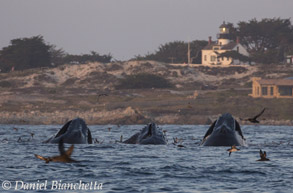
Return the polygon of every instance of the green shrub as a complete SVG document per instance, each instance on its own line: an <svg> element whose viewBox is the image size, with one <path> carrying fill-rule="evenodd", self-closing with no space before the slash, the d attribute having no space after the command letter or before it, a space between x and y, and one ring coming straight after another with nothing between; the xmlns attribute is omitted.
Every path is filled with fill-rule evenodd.
<svg viewBox="0 0 293 193"><path fill-rule="evenodd" d="M144 73L139 73L141 74L129 75L127 76L123 79L121 81L116 87L118 89L138 89L157 88L168 88L172 87L172 85L169 81L164 78L157 75L150 74Z"/></svg>

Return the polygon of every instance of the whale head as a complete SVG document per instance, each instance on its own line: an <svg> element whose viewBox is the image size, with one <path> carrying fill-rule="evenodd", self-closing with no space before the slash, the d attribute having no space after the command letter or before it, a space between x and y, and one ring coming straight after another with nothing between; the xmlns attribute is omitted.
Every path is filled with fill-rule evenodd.
<svg viewBox="0 0 293 193"><path fill-rule="evenodd" d="M158 128L155 123L150 123L145 127L143 128L138 138L138 143L141 144L166 144L166 140L164 134Z"/></svg>
<svg viewBox="0 0 293 193"><path fill-rule="evenodd" d="M223 114L211 125L209 129L206 133L203 140L202 145L207 146L228 146L237 145L237 146L241 145L241 146L245 144L245 140L242 134L242 132L239 123L235 120L231 114L227 113L226 113L224 114Z"/></svg>
<svg viewBox="0 0 293 193"><path fill-rule="evenodd" d="M64 139L63 140L64 143L75 144L81 144L92 143L92 138L91 133L86 124L84 120L80 118L76 118L66 123L53 138L50 139L46 142L53 143L59 143L60 139Z"/></svg>

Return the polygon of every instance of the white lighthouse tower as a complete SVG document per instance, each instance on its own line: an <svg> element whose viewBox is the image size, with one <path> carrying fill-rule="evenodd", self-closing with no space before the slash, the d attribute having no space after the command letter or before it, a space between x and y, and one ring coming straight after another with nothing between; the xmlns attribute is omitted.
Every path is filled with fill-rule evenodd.
<svg viewBox="0 0 293 193"><path fill-rule="evenodd" d="M217 33L218 45L223 46L229 44L231 40L231 36L229 31L229 27L226 23L225 25L225 20L221 26L220 24L220 32L218 35Z"/></svg>

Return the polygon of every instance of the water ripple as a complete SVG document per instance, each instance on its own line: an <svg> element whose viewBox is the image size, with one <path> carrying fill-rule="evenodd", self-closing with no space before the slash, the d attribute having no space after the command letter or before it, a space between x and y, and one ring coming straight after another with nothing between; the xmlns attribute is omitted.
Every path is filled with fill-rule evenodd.
<svg viewBox="0 0 293 193"><path fill-rule="evenodd" d="M243 131L248 143L248 147L240 147L240 151L234 152L229 156L226 147L202 147L198 145L209 126L197 125L193 126L185 125L181 126L175 125L161 125L162 129L167 130L167 137L169 142L173 142L173 137L181 138L184 149L171 144L161 146L129 145L114 142L122 136L130 136L144 126L140 125L118 127L113 125L89 126L94 137L98 136L99 141L103 141L103 144L76 145L72 157L80 162L74 163L46 163L34 157L34 153L46 156L53 156L59 154L57 145L41 143L57 131L60 126L44 126L30 125L26 126L8 125L0 125L0 147L1 151L0 162L0 176L1 184L5 179L14 182L20 180L29 183L34 183L38 181L44 181L61 180L68 183L76 183L80 181L89 182L96 181L103 184L103 192L226 192L291 192L293 187L292 183L293 175L292 149L293 145L292 138L293 127L281 126L243 126ZM256 162L259 158L259 149L265 150L271 161L267 162ZM35 134L32 139L30 132ZM71 145L65 144L66 149ZM70 192L81 192L79 191L66 191ZM109 133L108 127L112 128ZM23 141L18 141L19 137Z"/></svg>

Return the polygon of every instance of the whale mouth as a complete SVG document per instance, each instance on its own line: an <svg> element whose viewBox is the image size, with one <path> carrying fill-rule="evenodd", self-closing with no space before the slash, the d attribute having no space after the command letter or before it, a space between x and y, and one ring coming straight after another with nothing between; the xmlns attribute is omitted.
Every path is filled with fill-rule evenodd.
<svg viewBox="0 0 293 193"><path fill-rule="evenodd" d="M225 114L220 117L218 119L216 123L215 128L221 128L221 131L223 128L223 130L227 129L225 130L230 130L235 128L235 119L229 114Z"/></svg>
<svg viewBox="0 0 293 193"><path fill-rule="evenodd" d="M68 129L72 122L72 120L68 122L59 130L60 131L56 134L55 138L59 137L60 136L65 134L68 130Z"/></svg>
<svg viewBox="0 0 293 193"><path fill-rule="evenodd" d="M155 123L151 123L144 127L144 128L138 140L140 144L166 144L165 138L163 134L159 131Z"/></svg>
<svg viewBox="0 0 293 193"><path fill-rule="evenodd" d="M153 129L152 124L149 124L149 125L145 127L145 129L144 134L143 134L141 139L145 139L152 138L154 133Z"/></svg>
<svg viewBox="0 0 293 193"><path fill-rule="evenodd" d="M67 122L58 132L54 137L50 138L47 142L54 143L58 143L61 137L64 141L64 143L77 144L89 143L90 145L92 142L92 140L91 133L84 120L80 119L81 118L77 118Z"/></svg>
<svg viewBox="0 0 293 193"><path fill-rule="evenodd" d="M227 113L219 117L210 127L206 133L201 144L205 146L222 146L241 145L245 145L245 140L242 133L239 123L233 118L231 114Z"/></svg>
<svg viewBox="0 0 293 193"><path fill-rule="evenodd" d="M148 137L152 136L153 132L152 131L152 127L151 123L148 127L148 131L147 136L150 136Z"/></svg>

